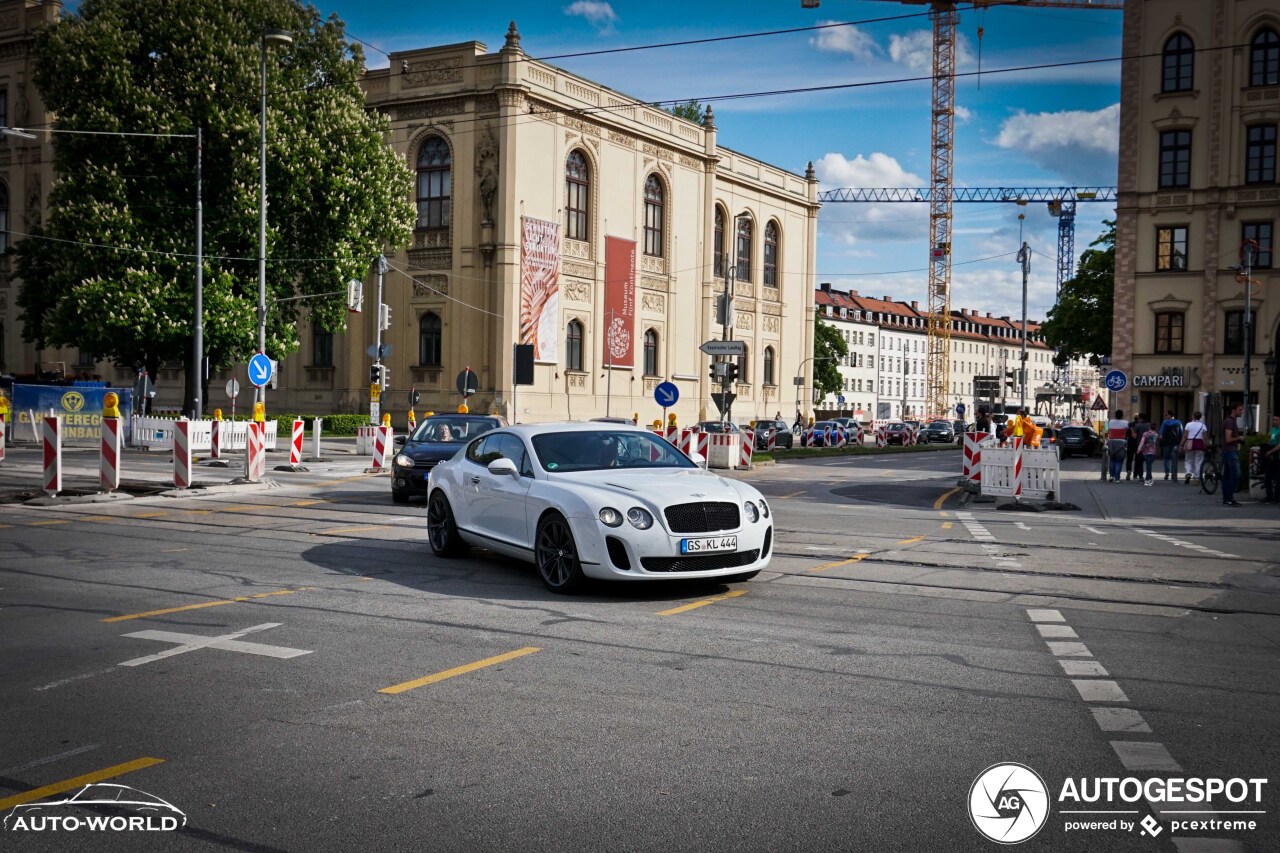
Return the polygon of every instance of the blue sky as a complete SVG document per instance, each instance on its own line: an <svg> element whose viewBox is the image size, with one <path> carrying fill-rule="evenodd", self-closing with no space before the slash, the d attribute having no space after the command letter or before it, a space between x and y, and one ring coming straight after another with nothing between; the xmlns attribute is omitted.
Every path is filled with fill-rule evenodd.
<svg viewBox="0 0 1280 853"><path fill-rule="evenodd" d="M518 22L524 50L533 57L840 22L864 22L854 26L693 46L550 60L557 65L646 101L695 98L714 104L721 144L800 173L813 160L826 189L845 186L928 186L930 164L930 84L882 82L930 74L931 26L922 6L881 0L824 0L818 10L801 10L799 1L674 3L669 0L565 0L561 2L409 3L380 0L333 0L316 4L323 13L338 13L351 35L389 52L475 39L498 50L509 19ZM1115 57L1120 53L1121 12L1089 9L994 8L960 12L960 71L983 71L982 77L958 80L954 181L959 186L1115 185L1120 64L1114 63L995 74L997 69ZM1015 317L1020 312L1021 272L1012 255L1018 249L1018 212L1025 212L1025 238L1034 251L1030 280L1030 314L1039 319L1053 302L1058 227L1042 205L959 204L955 206L952 304ZM827 204L820 213L818 279L870 295L926 301L928 205ZM1076 255L1102 231L1101 220L1114 216L1110 204L1086 204L1077 216ZM877 83L853 89L716 102L720 95L860 82ZM386 66L386 56L366 47L369 67Z"/></svg>

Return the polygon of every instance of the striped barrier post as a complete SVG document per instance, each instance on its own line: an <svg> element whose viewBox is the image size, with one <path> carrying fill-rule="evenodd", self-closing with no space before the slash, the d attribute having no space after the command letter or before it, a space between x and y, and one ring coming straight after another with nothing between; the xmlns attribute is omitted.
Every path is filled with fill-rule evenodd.
<svg viewBox="0 0 1280 853"><path fill-rule="evenodd" d="M693 442L694 450L702 456L704 460L708 458L710 433L695 430Z"/></svg>
<svg viewBox="0 0 1280 853"><path fill-rule="evenodd" d="M301 464L305 422L301 418L297 418L293 420L292 429L292 438L290 448L289 466L296 466Z"/></svg>
<svg viewBox="0 0 1280 853"><path fill-rule="evenodd" d="M222 426L223 422L220 420L214 420L211 424L211 435L210 458L214 460L219 460L223 457L221 453L222 447Z"/></svg>
<svg viewBox="0 0 1280 853"><path fill-rule="evenodd" d="M682 428L680 435L678 449L687 456L692 452L693 431L689 428Z"/></svg>
<svg viewBox="0 0 1280 853"><path fill-rule="evenodd" d="M876 448L884 448L887 444L887 426L882 425L876 429Z"/></svg>
<svg viewBox="0 0 1280 853"><path fill-rule="evenodd" d="M680 430L677 425L669 425L666 429L664 437L666 440L674 446L679 446Z"/></svg>
<svg viewBox="0 0 1280 853"><path fill-rule="evenodd" d="M265 472L264 423L250 421L246 425L245 479L250 482L258 482Z"/></svg>
<svg viewBox="0 0 1280 853"><path fill-rule="evenodd" d="M105 493L112 493L120 487L120 460L122 444L122 436L120 430L120 419L104 416L101 421L100 464L100 486Z"/></svg>
<svg viewBox="0 0 1280 853"><path fill-rule="evenodd" d="M173 436L174 470L174 484L176 488L183 489L190 488L192 480L192 467L193 459L191 437L191 422L183 419L175 422Z"/></svg>
<svg viewBox="0 0 1280 853"><path fill-rule="evenodd" d="M61 416L42 417L43 483L43 491L50 496L56 496L62 489Z"/></svg>
<svg viewBox="0 0 1280 853"><path fill-rule="evenodd" d="M1023 441L1021 436L1014 436L1012 439L1012 445L1014 452L1013 475L1013 495L1016 500L1020 500L1023 487Z"/></svg>
<svg viewBox="0 0 1280 853"><path fill-rule="evenodd" d="M747 430L742 433L742 439L740 442L739 466L749 470L752 464L752 460L755 444L755 430Z"/></svg>
<svg viewBox="0 0 1280 853"><path fill-rule="evenodd" d="M981 483L981 439L976 435L965 434L963 440L963 451L962 478L968 482Z"/></svg>
<svg viewBox="0 0 1280 853"><path fill-rule="evenodd" d="M767 437L767 448L768 452L772 453L776 450L777 428L772 428L768 430Z"/></svg>
<svg viewBox="0 0 1280 853"><path fill-rule="evenodd" d="M372 470L379 472L387 469L386 459L388 450L393 444L393 427L378 427L375 437L372 458Z"/></svg>
<svg viewBox="0 0 1280 853"><path fill-rule="evenodd" d="M0 463L4 463L6 453L5 446L7 425L5 415L0 414Z"/></svg>

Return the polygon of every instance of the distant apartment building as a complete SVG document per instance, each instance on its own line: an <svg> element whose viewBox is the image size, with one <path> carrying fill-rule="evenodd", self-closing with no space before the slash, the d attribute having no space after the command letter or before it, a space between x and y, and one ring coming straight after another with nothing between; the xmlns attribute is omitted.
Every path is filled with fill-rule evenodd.
<svg viewBox="0 0 1280 853"><path fill-rule="evenodd" d="M1112 399L1115 406L1155 414L1170 408L1183 418L1206 403L1205 394L1218 393L1226 404L1245 402L1247 359L1249 401L1264 412L1275 407L1274 355L1280 318L1280 279L1274 259L1274 232L1280 207L1280 188L1277 184L1277 132L1280 125L1280 6L1271 0L1129 0L1124 9L1124 55L1134 57L1122 65L1113 366L1128 373L1129 385ZM1246 245L1253 247L1250 288L1240 270Z"/></svg>

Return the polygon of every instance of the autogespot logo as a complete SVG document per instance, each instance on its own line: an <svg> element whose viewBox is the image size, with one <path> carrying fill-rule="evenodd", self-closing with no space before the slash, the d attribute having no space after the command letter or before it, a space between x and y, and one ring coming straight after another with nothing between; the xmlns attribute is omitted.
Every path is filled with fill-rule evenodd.
<svg viewBox="0 0 1280 853"><path fill-rule="evenodd" d="M1001 763L989 767L975 779L969 795L969 813L975 828L988 839L1001 844L1017 844L1032 837L1045 825L1049 812L1049 798L1046 783L1033 769L1017 763Z"/></svg>

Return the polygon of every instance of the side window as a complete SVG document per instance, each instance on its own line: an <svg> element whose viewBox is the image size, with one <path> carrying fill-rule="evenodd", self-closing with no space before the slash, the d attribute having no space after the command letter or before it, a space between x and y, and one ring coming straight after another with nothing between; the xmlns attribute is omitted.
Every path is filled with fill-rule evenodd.
<svg viewBox="0 0 1280 853"><path fill-rule="evenodd" d="M481 465L487 465L487 461L484 457L486 452L485 447L489 440L489 437L481 437L470 444L466 451L466 458L471 462Z"/></svg>
<svg viewBox="0 0 1280 853"><path fill-rule="evenodd" d="M492 436L486 446L485 450L493 455L488 461L498 458L506 458L511 460L515 463L517 470L523 474L529 467L522 441L515 435L508 433L499 433Z"/></svg>

